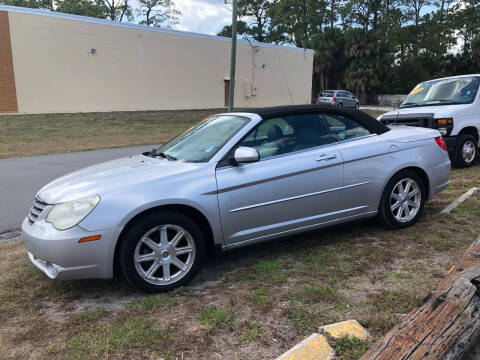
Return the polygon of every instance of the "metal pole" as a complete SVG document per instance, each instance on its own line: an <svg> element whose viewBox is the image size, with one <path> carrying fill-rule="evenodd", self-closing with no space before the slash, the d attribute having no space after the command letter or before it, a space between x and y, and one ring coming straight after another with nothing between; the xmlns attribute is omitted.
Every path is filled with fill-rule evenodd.
<svg viewBox="0 0 480 360"><path fill-rule="evenodd" d="M233 0L232 24L232 32L231 55L230 75L229 90L229 101L228 110L233 112L234 104L234 98L235 78L236 56L237 31L237 0Z"/></svg>

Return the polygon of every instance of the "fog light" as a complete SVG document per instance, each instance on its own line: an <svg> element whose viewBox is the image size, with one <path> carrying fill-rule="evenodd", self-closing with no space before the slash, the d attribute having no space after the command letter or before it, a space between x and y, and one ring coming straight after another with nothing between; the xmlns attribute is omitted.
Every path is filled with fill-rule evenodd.
<svg viewBox="0 0 480 360"><path fill-rule="evenodd" d="M448 132L447 128L440 128L438 129L442 136L446 136Z"/></svg>

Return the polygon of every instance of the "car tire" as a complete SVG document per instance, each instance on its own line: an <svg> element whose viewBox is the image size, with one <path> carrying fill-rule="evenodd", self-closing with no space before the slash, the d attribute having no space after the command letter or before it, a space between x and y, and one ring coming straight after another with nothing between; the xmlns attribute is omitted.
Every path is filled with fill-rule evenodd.
<svg viewBox="0 0 480 360"><path fill-rule="evenodd" d="M357 102L355 105L355 109L357 109L358 110L360 106L361 105Z"/></svg>
<svg viewBox="0 0 480 360"><path fill-rule="evenodd" d="M197 273L202 266L205 256L205 241L200 227L190 218L178 212L172 211L161 211L148 214L135 222L122 236L120 247L120 263L124 275L130 284L145 292L154 293L167 292L188 283Z"/></svg>
<svg viewBox="0 0 480 360"><path fill-rule="evenodd" d="M406 169L396 173L388 182L383 192L379 207L378 217L383 224L388 227L394 229L399 229L408 227L413 225L422 214L426 197L426 186L423 180L415 171Z"/></svg>
<svg viewBox="0 0 480 360"><path fill-rule="evenodd" d="M475 161L477 157L478 151L478 144L477 139L473 136L469 134L461 134L458 138L456 146L452 156L452 163L454 167L459 168L463 168L472 166Z"/></svg>
<svg viewBox="0 0 480 360"><path fill-rule="evenodd" d="M338 107L343 107L343 103L341 101L339 104L338 102Z"/></svg>

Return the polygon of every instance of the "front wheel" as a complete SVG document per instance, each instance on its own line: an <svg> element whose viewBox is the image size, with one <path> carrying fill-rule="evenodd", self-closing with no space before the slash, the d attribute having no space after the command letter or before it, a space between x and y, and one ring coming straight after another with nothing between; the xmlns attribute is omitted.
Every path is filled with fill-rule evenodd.
<svg viewBox="0 0 480 360"><path fill-rule="evenodd" d="M379 208L379 217L382 223L393 229L405 228L414 224L418 219L423 211L426 195L425 185L423 181L417 173L411 170L402 170L391 178L384 190Z"/></svg>
<svg viewBox="0 0 480 360"><path fill-rule="evenodd" d="M469 167L472 166L477 156L478 143L475 137L471 135L467 134L461 134L458 139L457 145L453 154L452 159L453 166L459 168Z"/></svg>
<svg viewBox="0 0 480 360"><path fill-rule="evenodd" d="M147 215L136 222L122 237L120 252L120 263L126 279L133 285L143 291L156 293L169 291L187 283L194 277L202 264L205 252L205 246L202 232L195 222L183 214L171 211L162 211Z"/></svg>

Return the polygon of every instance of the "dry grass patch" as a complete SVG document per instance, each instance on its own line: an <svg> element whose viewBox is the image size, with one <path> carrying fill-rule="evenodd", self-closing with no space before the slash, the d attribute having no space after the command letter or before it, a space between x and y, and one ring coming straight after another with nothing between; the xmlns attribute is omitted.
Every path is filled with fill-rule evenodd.
<svg viewBox="0 0 480 360"><path fill-rule="evenodd" d="M223 109L204 110L150 111L97 113L45 114L21 115L0 115L0 158L4 158L37 155L99 149L156 144L163 143L209 115L224 111Z"/></svg>

